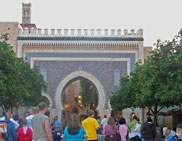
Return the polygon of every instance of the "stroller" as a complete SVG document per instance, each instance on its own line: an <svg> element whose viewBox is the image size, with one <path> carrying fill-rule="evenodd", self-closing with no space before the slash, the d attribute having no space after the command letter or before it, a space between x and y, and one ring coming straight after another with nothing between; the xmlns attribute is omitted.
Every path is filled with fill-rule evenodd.
<svg viewBox="0 0 182 141"><path fill-rule="evenodd" d="M62 133L61 129L54 129L53 131L52 129L52 133L53 139L55 141L61 141L62 137Z"/></svg>

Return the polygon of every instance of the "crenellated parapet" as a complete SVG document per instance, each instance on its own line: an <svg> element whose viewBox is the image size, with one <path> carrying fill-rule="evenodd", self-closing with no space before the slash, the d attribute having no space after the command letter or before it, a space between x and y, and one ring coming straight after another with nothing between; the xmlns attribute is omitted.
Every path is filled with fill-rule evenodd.
<svg viewBox="0 0 182 141"><path fill-rule="evenodd" d="M72 37L77 36L94 37L134 37L143 38L143 29L139 29L136 31L133 29L132 29L129 31L128 29L124 29L123 31L120 29L86 29L49 29L43 29L39 28L37 29L33 28L29 29L27 28L23 28L25 29L19 29L19 36L74 36Z"/></svg>
<svg viewBox="0 0 182 141"><path fill-rule="evenodd" d="M18 56L22 56L22 49L28 50L33 49L38 49L42 50L46 48L46 49L61 50L68 50L66 51L78 50L94 52L95 51L121 51L125 50L129 51L133 50L137 51L139 55L138 55L141 60L143 60L143 29L139 29L136 31L133 29L129 30L113 29L45 29L25 28L23 29L19 29L19 35L17 38L19 47L18 52Z"/></svg>

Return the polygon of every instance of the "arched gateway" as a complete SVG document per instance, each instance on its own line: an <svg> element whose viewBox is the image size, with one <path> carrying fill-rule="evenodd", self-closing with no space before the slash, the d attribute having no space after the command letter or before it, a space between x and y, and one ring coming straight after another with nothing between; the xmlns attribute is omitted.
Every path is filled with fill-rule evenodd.
<svg viewBox="0 0 182 141"><path fill-rule="evenodd" d="M81 70L77 71L76 71L70 74L63 79L59 84L56 91L55 101L56 103L56 109L60 110L64 110L64 109L61 99L61 95L64 88L70 81L78 77L82 77L87 79L93 83L96 87L98 91L98 94L99 100L97 108L98 111L103 111L105 109L106 95L103 87L101 83L96 77L89 73Z"/></svg>
<svg viewBox="0 0 182 141"><path fill-rule="evenodd" d="M82 30L78 29L76 34L74 29L69 30L65 29L63 34L59 28L56 35L54 28L49 36L47 28L44 31L43 35L41 29L31 29L29 33L25 27L20 33L17 39L18 46L17 51L17 57L25 57L32 67L39 66L45 81L47 82L48 86L47 92L43 95L48 97L51 102L52 115L56 115L61 116L61 111L64 109L62 103L61 98L62 92L67 83L73 79L77 77L82 77L89 80L94 84L98 91L98 103L97 110L99 111L99 115L104 116L102 115L106 114L110 115L111 109L109 101L109 98L113 91L115 91L120 88L120 82L119 84L120 77L130 73L130 71L134 70L136 61L140 59L144 62L144 52L147 52L147 48L143 47L143 30L139 29L136 33L133 29L129 34L128 30L124 30L124 35L121 35L121 30L117 30L117 34L115 34L115 30L111 30L111 34L106 28L103 32L99 29L97 29L97 34L92 28L89 33L89 31L85 29L83 34ZM75 106L73 112L77 112L78 110Z"/></svg>

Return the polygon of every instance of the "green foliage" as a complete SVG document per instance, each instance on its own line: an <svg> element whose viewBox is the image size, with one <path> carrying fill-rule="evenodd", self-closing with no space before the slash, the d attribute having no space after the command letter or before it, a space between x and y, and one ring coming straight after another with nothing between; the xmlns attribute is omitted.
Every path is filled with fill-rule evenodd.
<svg viewBox="0 0 182 141"><path fill-rule="evenodd" d="M97 106L98 102L98 94L97 90L93 85L92 83L85 79L81 79L80 82L81 90L82 102L85 106L90 108L90 106L91 105L92 105L91 107L95 108L93 107L98 107ZM93 104L96 106L92 107L94 106L93 105Z"/></svg>
<svg viewBox="0 0 182 141"><path fill-rule="evenodd" d="M157 114L161 108L179 105L182 103L182 49L182 45L177 42L177 37L171 41L162 42L158 41L156 45L156 49L152 51L147 59L144 64L138 63L137 62L135 71L130 73L130 76L126 76L121 79L121 89L115 92L111 97L111 104L113 109L119 110L133 106L136 107L147 107L152 110L156 119ZM155 118L155 122L157 123L157 121Z"/></svg>
<svg viewBox="0 0 182 141"><path fill-rule="evenodd" d="M1 39L0 44L0 105L3 109L13 107L20 106L34 106L40 102L41 101L46 101L41 95L42 90L46 91L46 84L43 79L42 75L40 73L38 68L33 68L31 69L29 63L25 62L23 58L17 58L11 46L5 42L8 40L8 39L6 35L2 35L0 39Z"/></svg>
<svg viewBox="0 0 182 141"><path fill-rule="evenodd" d="M120 85L121 85L121 89L112 94L111 98L110 96L110 100L112 108L112 109L119 110L126 109L124 108L136 107L137 105L135 103L136 98L136 94L140 92L139 79L140 79L138 73L140 73L139 66L139 64L136 64L136 68L135 71L130 73L130 77L129 75L122 77ZM138 86L137 84L138 82Z"/></svg>

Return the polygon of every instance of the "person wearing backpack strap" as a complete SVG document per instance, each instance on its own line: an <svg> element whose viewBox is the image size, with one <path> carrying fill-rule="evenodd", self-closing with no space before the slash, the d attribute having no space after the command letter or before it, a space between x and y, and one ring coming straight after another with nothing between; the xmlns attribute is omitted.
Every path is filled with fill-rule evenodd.
<svg viewBox="0 0 182 141"><path fill-rule="evenodd" d="M8 128L7 129L7 141L17 141L17 137L14 123L11 121L10 122L11 114L10 112L6 112L5 115Z"/></svg>
<svg viewBox="0 0 182 141"><path fill-rule="evenodd" d="M4 134L8 135L7 134L7 123L4 121L0 121L0 141L3 141Z"/></svg>
<svg viewBox="0 0 182 141"><path fill-rule="evenodd" d="M177 137L176 134L176 132L172 130L167 127L164 127L163 130L163 134L164 134L166 138L165 139L166 141L170 141L168 140L172 141Z"/></svg>

